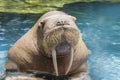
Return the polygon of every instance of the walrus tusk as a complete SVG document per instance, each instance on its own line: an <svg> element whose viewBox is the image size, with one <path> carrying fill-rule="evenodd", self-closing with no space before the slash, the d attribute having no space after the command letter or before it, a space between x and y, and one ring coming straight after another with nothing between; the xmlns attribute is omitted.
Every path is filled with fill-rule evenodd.
<svg viewBox="0 0 120 80"><path fill-rule="evenodd" d="M73 48L71 48L70 59L68 67L66 72L65 73L66 76L68 72L69 72L73 62L73 52L74 52Z"/></svg>
<svg viewBox="0 0 120 80"><path fill-rule="evenodd" d="M58 68L57 63L56 52L54 48L52 50L52 58L55 71L56 75L57 77L58 75Z"/></svg>
<svg viewBox="0 0 120 80"><path fill-rule="evenodd" d="M56 75L57 77L58 75L58 69L57 62L56 53L55 49L52 49L52 58L55 71ZM65 75L69 72L73 62L73 52L74 52L73 48L71 48L70 59L67 70L66 69Z"/></svg>

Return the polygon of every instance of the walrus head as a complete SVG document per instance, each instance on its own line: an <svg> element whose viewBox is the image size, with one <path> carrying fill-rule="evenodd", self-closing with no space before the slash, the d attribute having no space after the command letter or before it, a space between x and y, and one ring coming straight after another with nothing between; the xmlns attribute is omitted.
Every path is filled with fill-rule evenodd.
<svg viewBox="0 0 120 80"><path fill-rule="evenodd" d="M49 57L52 57L53 61L54 68L57 76L58 76L57 62L57 58L62 57L66 55L70 55L70 60L69 64L68 69L67 69L65 74L67 74L69 71L71 67L73 61L74 49L79 40L80 33L78 28L76 24L75 23L76 18L72 16L65 14L63 15L57 14L53 15L52 15L43 19L39 24L40 25L40 29L42 29L43 39L43 40L42 44L44 48L45 54L46 55Z"/></svg>

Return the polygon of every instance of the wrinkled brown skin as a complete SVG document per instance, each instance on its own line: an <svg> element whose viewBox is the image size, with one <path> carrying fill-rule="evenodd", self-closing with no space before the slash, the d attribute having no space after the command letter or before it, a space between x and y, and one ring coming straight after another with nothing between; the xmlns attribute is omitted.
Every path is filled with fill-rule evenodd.
<svg viewBox="0 0 120 80"><path fill-rule="evenodd" d="M49 73L55 75L55 71L53 65L52 58L47 56L47 54L51 54L48 48L50 49L49 47L47 48L43 47L43 40L45 31L49 31L50 30L46 27L43 28L45 29L42 29L43 25L50 25L55 24L56 19L53 18L57 18L53 15L61 15L61 18L64 18L64 20L71 20L67 22L71 24L69 24L71 29L75 29L79 31L79 30L76 24L75 23L75 18L63 12L57 11L51 11L42 16L32 28L23 36L14 44L12 48L11 47L8 54L9 54L8 64L7 62L6 67L6 71L17 71L15 70L22 72L37 71L45 73ZM87 60L88 50L81 37L80 32L78 33L80 34L76 35L77 43L74 47L74 57L71 69L70 70L67 75L72 75L70 76L71 80L84 80L81 78L85 75L83 74L87 74ZM58 67L59 75L64 75L65 69L68 63L69 55L64 55L66 56L60 57L57 59L58 63ZM53 16L51 20L50 16ZM58 17L57 21L59 19ZM48 19L48 23L47 21ZM54 27L53 28L54 30Z"/></svg>

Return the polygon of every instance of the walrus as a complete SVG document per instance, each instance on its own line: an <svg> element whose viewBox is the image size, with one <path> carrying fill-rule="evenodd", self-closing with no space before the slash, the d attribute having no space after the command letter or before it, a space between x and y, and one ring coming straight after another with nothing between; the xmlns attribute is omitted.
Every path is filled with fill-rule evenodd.
<svg viewBox="0 0 120 80"><path fill-rule="evenodd" d="M69 79L74 80L83 80L85 74L86 76L88 72L87 66L87 62L88 50L85 44L82 39L80 31L76 24L76 18L63 12L59 11L51 11L46 13L42 16L40 18L32 28L15 43L10 49L8 53L8 61L6 65L6 71L13 71L15 70L21 72L37 72L49 74L57 76L69 76Z"/></svg>

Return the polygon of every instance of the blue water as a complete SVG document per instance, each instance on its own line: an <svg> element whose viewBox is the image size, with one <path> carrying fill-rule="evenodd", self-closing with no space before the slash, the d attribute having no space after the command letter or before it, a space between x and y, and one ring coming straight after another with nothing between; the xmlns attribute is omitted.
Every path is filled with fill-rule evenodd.
<svg viewBox="0 0 120 80"><path fill-rule="evenodd" d="M89 55L88 59L89 69L89 74L92 80L120 80L120 4L118 3L109 3L103 2L105 3L81 3L66 5L64 5L64 9L60 9L68 13L77 17L77 23L79 27L84 41L89 49ZM0 73L3 73L4 71L4 65L7 58L7 53L8 49L12 46L15 41L20 38L23 34L29 30L40 16L41 15L29 14L26 16L27 15L9 14L5 14L1 16L0 17Z"/></svg>

